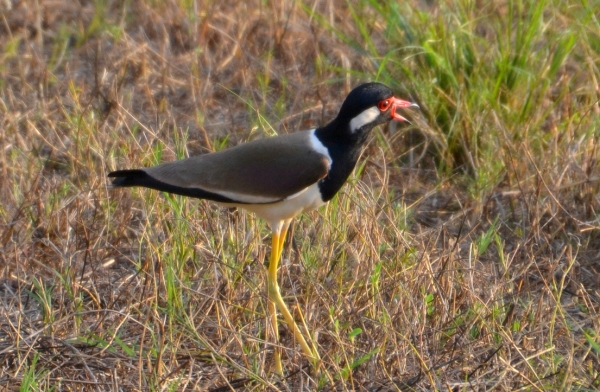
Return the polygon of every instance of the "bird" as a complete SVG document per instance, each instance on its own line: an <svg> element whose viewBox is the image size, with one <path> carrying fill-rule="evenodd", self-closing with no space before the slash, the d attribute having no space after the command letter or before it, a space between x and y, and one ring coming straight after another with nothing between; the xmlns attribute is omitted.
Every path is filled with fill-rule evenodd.
<svg viewBox="0 0 600 392"><path fill-rule="evenodd" d="M267 278L267 286L269 302L268 314L275 342L279 341L277 311L278 309L306 357L316 365L320 359L315 343L300 330L281 295L277 279L277 272L287 231L293 219L300 214L318 208L333 198L349 177L356 165L369 134L374 127L392 121L409 122L399 111L406 108L419 108L417 104L396 97L390 88L381 83L369 82L355 87L347 96L343 102L337 116L327 124L319 128L255 140L216 152L212 152L146 168L112 171L108 175L112 180L111 188L143 187L194 198L209 200L223 206L245 209L266 221L272 232L271 247ZM276 374L284 375L280 349L276 347L273 355Z"/></svg>

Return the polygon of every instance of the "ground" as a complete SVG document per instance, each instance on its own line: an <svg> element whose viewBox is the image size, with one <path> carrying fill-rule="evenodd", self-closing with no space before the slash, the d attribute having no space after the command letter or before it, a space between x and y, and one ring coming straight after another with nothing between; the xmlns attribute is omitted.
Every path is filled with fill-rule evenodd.
<svg viewBox="0 0 600 392"><path fill-rule="evenodd" d="M2 0L0 8L0 390L354 390L371 391L416 390L595 390L600 387L600 271L599 169L600 27L597 17L598 1L378 1L132 1ZM284 297L299 323L302 319L318 344L323 361L317 369L303 356L284 323L279 324L286 377L272 373L272 342L266 342L266 272L271 236L265 224L242 212L148 190L109 190L107 175L111 170L141 167L230 147L249 140L318 127L334 117L346 94L357 84L374 79L388 85L402 98L417 102L423 110L412 113L410 125L395 123L375 130L349 183L327 206L295 220L285 247L279 279Z"/></svg>

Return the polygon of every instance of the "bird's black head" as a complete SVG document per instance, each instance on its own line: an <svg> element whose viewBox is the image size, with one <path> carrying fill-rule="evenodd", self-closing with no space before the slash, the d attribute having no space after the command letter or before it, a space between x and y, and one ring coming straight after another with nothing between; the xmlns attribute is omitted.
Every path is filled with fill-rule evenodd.
<svg viewBox="0 0 600 392"><path fill-rule="evenodd" d="M385 123L393 119L401 121L407 120L395 111L399 108L404 108L417 105L394 97L392 90L380 83L365 83L352 90L343 103L338 116L326 126L316 129L314 135L326 150L330 158L331 167L326 177L319 182L319 190L323 201L330 200L339 190L354 168L359 157L362 147L366 141L371 129L377 125Z"/></svg>
<svg viewBox="0 0 600 392"><path fill-rule="evenodd" d="M393 119L400 121L408 121L404 117L395 112L399 108L404 108L413 106L418 107L417 105L394 97L392 90L381 83L372 82L360 85L352 90L343 103L336 120L347 123L351 132L354 132L366 127L370 130L374 126L385 123Z"/></svg>
<svg viewBox="0 0 600 392"><path fill-rule="evenodd" d="M367 109L377 106L380 101L393 96L393 92L390 88L380 83L373 82L369 83L365 83L353 89L348 95L344 101L340 110L340 115L344 115L352 117L357 114L362 112Z"/></svg>

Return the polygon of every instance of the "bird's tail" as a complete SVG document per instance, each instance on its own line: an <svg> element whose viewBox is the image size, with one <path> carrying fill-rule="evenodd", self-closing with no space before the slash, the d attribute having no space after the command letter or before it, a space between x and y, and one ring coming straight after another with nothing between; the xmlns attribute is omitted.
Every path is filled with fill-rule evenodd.
<svg viewBox="0 0 600 392"><path fill-rule="evenodd" d="M108 177L114 178L108 189L127 187L134 187L139 186L174 194L225 203L236 203L236 201L220 194L202 189L202 188L194 186L186 187L172 184L156 179L143 170L139 169L131 170L120 170L108 173ZM238 202L236 204L244 204Z"/></svg>
<svg viewBox="0 0 600 392"><path fill-rule="evenodd" d="M138 169L133 170L121 170L110 172L107 176L113 178L110 188L130 187L139 186L148 186L148 182L149 176L145 171Z"/></svg>

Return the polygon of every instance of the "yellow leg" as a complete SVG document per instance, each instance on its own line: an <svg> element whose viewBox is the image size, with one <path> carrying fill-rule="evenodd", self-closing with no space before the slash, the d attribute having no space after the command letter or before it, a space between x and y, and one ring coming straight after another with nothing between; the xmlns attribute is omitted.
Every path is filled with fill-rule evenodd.
<svg viewBox="0 0 600 392"><path fill-rule="evenodd" d="M285 221L283 225L279 243L279 255L277 259L280 260L283 254L284 245L287 233L291 220L287 220L289 221ZM318 352L314 343L309 335L308 339L311 346L312 358L320 359ZM304 320L304 317L299 307L298 310L298 314L306 331L310 331L309 330Z"/></svg>
<svg viewBox="0 0 600 392"><path fill-rule="evenodd" d="M288 227L289 229L289 224L288 222L284 222L279 238L278 252L277 259L278 261L281 260L283 253L285 241L287 235Z"/></svg>
<svg viewBox="0 0 600 392"><path fill-rule="evenodd" d="M283 368L281 360L281 349L277 346L279 343L278 322L277 317L277 311L276 306L274 301L269 300L268 307L269 312L269 316L271 323L271 327L273 331L275 344L274 350L274 354L273 358L275 366L275 371L278 375L283 376ZM279 235L274 233L273 232L271 255L270 262L270 266L273 262L274 258L278 259L277 255L280 254L279 245ZM269 289L271 284L269 279L270 275L269 276L268 281Z"/></svg>
<svg viewBox="0 0 600 392"><path fill-rule="evenodd" d="M282 255L289 222L284 222L280 235L274 234L274 237L279 237L278 242L273 238L271 261L275 256L275 260L280 261ZM271 321L271 325L274 330L274 335L276 344L279 344L278 322L277 315L277 309L274 301L269 301L269 310ZM274 352L275 369L276 373L283 376L283 368L281 360L281 351L280 347L275 347ZM274 247L275 242L277 242L277 248ZM274 256L273 255L274 250L276 252Z"/></svg>
<svg viewBox="0 0 600 392"><path fill-rule="evenodd" d="M272 305L274 303L282 314L288 326L292 331L296 340L297 340L306 356L314 362L318 362L319 358L316 349L311 349L294 320L281 295L277 280L277 271L289 222L283 224L282 229L279 233L273 232L271 256L268 273L268 283L269 297L271 301L269 305L269 310L271 312L271 323L277 337L277 319L275 309ZM282 372L281 357L279 350L276 348L275 357L275 364L277 372Z"/></svg>

